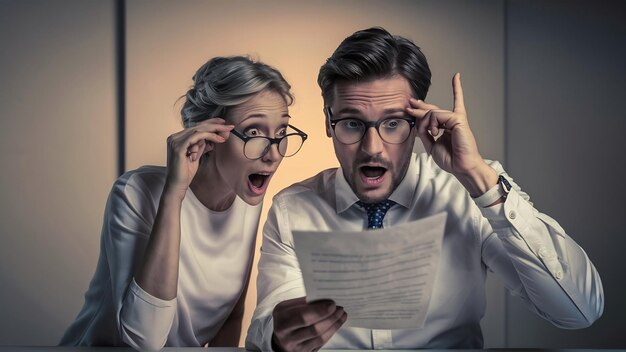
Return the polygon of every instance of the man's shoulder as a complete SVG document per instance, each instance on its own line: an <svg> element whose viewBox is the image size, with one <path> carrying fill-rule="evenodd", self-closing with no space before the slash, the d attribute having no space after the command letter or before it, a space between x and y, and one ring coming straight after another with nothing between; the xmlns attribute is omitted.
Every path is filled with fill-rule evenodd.
<svg viewBox="0 0 626 352"><path fill-rule="evenodd" d="M274 196L274 201L280 199L297 198L311 196L315 195L320 196L327 194L329 190L334 190L335 176L338 168L330 168L320 172L317 174L307 179L295 183L283 189Z"/></svg>

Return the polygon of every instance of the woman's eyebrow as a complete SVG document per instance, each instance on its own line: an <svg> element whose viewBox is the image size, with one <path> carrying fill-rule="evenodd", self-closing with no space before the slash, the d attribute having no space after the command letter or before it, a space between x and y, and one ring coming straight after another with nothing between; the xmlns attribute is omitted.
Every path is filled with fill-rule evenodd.
<svg viewBox="0 0 626 352"><path fill-rule="evenodd" d="M250 115L249 115L245 117L243 121L244 121L251 118L267 118L267 115L262 113L255 113Z"/></svg>
<svg viewBox="0 0 626 352"><path fill-rule="evenodd" d="M250 119L267 119L268 117L266 114L262 113L256 113L245 117L243 120L236 124L239 125L240 125ZM291 118L291 116L287 113L286 113L281 116L283 118ZM286 122L285 125L287 124Z"/></svg>

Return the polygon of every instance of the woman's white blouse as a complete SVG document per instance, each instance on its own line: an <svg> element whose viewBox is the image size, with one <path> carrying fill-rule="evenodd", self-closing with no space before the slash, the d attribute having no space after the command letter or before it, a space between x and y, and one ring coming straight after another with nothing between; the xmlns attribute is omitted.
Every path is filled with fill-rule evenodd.
<svg viewBox="0 0 626 352"><path fill-rule="evenodd" d="M145 166L121 176L115 183L107 201L101 237L101 250L95 274L85 295L85 303L76 320L68 329L61 341L61 345L122 345L126 344L139 349L159 349L164 346L202 346L211 341L229 316L239 299L249 277L261 207L248 205L237 196L230 208L222 212L211 211L204 206L189 189L182 204L179 278L177 297L171 300L162 300L150 295L138 286L133 277L141 262L156 215L166 176L166 167Z"/></svg>

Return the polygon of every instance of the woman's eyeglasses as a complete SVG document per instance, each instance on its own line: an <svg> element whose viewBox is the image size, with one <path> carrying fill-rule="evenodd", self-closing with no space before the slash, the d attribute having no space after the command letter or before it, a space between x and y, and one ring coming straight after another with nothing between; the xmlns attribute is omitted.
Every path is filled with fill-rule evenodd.
<svg viewBox="0 0 626 352"><path fill-rule="evenodd" d="M295 155L301 148L304 142L308 138L307 134L292 125L287 126L296 132L289 133L289 129L284 137L277 138L273 138L262 136L248 136L240 132L233 129L231 133L244 141L244 154L248 159L255 160L261 158L268 152L272 144L277 144L279 154L284 157L289 157Z"/></svg>

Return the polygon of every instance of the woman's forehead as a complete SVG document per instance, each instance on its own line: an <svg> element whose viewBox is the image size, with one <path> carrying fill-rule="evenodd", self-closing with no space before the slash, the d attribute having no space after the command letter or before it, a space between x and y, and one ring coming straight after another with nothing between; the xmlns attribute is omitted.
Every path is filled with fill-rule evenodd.
<svg viewBox="0 0 626 352"><path fill-rule="evenodd" d="M278 93L271 91L262 91L247 101L228 110L228 120L235 124L240 123L247 119L254 119L260 121L266 120L281 119L289 117L287 104L284 98Z"/></svg>

